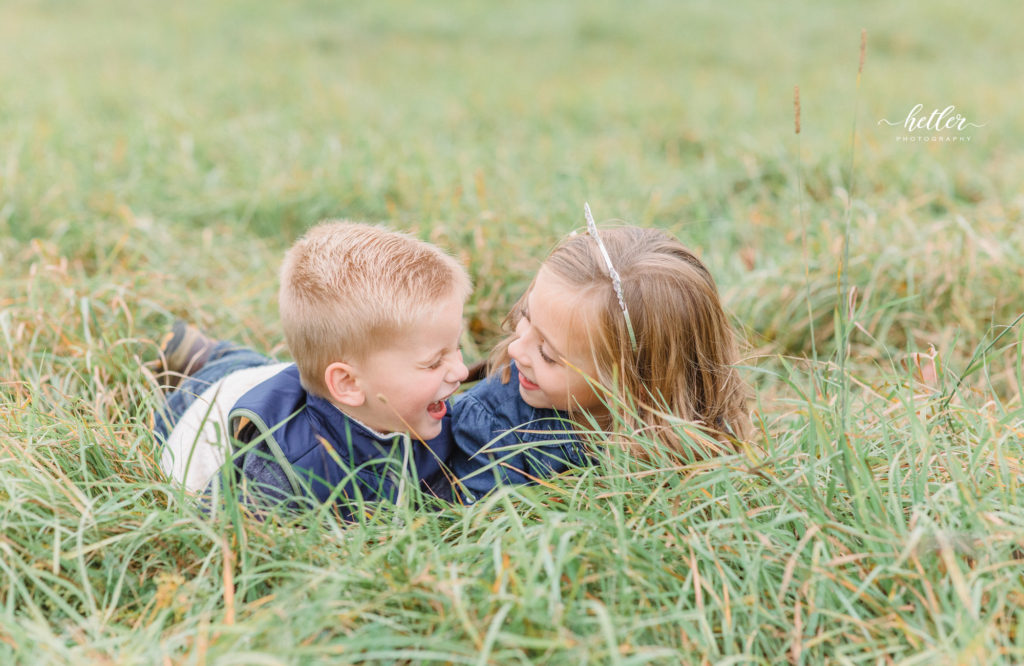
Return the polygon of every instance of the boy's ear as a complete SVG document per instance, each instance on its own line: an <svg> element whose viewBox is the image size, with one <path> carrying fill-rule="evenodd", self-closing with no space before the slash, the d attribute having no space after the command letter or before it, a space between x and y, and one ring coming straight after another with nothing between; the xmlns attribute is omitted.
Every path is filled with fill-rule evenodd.
<svg viewBox="0 0 1024 666"><path fill-rule="evenodd" d="M365 403L366 397L358 383L356 370L352 365L338 361L330 364L325 370L324 380L331 398L336 402L347 406L358 407Z"/></svg>

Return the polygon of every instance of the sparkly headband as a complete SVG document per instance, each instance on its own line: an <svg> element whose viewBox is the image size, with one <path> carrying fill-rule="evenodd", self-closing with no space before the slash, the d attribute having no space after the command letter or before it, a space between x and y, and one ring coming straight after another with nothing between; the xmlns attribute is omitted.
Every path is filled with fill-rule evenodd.
<svg viewBox="0 0 1024 666"><path fill-rule="evenodd" d="M606 264L618 302L623 313L633 352L637 351L637 342L628 309L625 303L620 275L613 266L612 262L606 247L600 237L588 204L584 202L584 208L588 234L594 238Z"/></svg>

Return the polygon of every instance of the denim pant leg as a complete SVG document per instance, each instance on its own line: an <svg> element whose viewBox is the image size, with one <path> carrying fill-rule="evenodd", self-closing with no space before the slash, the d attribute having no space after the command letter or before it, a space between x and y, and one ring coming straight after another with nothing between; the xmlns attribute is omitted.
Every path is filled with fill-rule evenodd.
<svg viewBox="0 0 1024 666"><path fill-rule="evenodd" d="M154 433L158 440L165 441L171 430L191 404L212 384L235 371L275 363L274 360L251 349L239 346L229 341L219 341L214 348L208 361L194 374L184 378L177 389L167 394L162 405L157 407L154 416Z"/></svg>

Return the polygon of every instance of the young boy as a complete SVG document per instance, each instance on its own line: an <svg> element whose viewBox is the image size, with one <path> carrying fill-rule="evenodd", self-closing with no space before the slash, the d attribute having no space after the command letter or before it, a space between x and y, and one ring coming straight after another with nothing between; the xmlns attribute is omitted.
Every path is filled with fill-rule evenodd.
<svg viewBox="0 0 1024 666"><path fill-rule="evenodd" d="M346 222L325 222L313 228L287 252L280 272L279 311L293 364L276 364L252 351L209 339L196 329L179 321L165 342L157 375L171 389L162 408L157 410L156 435L166 443L162 464L166 472L196 491L221 478L218 472L227 460L247 499L260 503L283 501L293 503L303 497L320 502L339 502L343 513L349 515L349 500L397 499L403 469L412 473L426 491L441 497L451 497L451 481L444 465L452 446L445 403L468 374L460 353L463 305L471 290L468 274L456 261L431 244L378 227Z"/></svg>

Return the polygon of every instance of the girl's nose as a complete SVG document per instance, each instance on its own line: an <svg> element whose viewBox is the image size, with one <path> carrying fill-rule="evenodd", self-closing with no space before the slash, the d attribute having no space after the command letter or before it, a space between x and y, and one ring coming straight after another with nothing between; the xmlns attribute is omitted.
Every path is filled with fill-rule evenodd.
<svg viewBox="0 0 1024 666"><path fill-rule="evenodd" d="M523 339L521 335L509 343L507 350L510 357L518 363L520 363L522 358L522 351Z"/></svg>
<svg viewBox="0 0 1024 666"><path fill-rule="evenodd" d="M517 324L515 330L516 337L513 341L509 343L508 350L509 355L520 364L523 357L525 338L529 331L529 324L525 318L521 318Z"/></svg>

